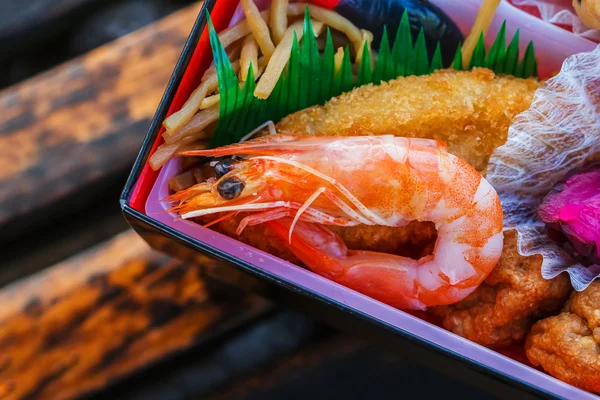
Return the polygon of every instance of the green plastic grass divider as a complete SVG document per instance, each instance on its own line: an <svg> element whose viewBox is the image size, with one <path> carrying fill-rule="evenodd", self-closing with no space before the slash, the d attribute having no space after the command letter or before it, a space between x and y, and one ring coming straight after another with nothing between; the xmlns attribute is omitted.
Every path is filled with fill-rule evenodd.
<svg viewBox="0 0 600 400"><path fill-rule="evenodd" d="M327 29L325 47L322 56L318 50L318 45L314 35L308 7L305 12L302 43L294 39L289 61L274 90L267 99L258 99L253 94L256 86L253 69L249 70L248 78L244 84L240 84L210 19L207 13L210 41L219 82L220 102L220 115L217 128L209 143L209 147L217 147L239 141L243 136L268 120L278 121L286 115L307 107L323 104L331 98L360 86L372 83L377 84L403 76L429 74L443 67L439 42L430 60L427 51L424 32L420 31L413 45L407 12L404 13L392 45L389 40L388 31L384 28L377 59L373 64L366 42L356 78L353 74L349 48L345 47L343 60L339 71L335 71L334 50L331 32ZM533 43L529 43L521 62L519 62L519 30L506 47L506 23L503 24L489 51L485 48L483 35L481 35L471 58L469 69L475 67L485 67L497 72L525 78L537 75L537 64ZM459 45L452 68L462 70L462 55Z"/></svg>

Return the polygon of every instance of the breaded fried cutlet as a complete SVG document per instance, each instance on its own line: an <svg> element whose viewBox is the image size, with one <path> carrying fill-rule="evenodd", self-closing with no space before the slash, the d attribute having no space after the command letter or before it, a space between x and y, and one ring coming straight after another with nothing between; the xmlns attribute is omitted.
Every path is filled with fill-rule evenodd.
<svg viewBox="0 0 600 400"><path fill-rule="evenodd" d="M505 231L502 256L497 266L480 286L464 300L452 305L432 308L428 311L443 318L442 323L445 328L470 340L489 347L503 347L522 340L528 332L533 323L540 318L556 313L564 304L572 289L569 278L566 274L562 274L548 281L541 274L542 255L523 256L518 253L517 234L515 230Z"/></svg>
<svg viewBox="0 0 600 400"><path fill-rule="evenodd" d="M284 118L277 125L278 133L315 134L349 136L392 134L396 136L428 138L447 142L449 152L465 160L480 172L484 172L489 158L494 149L506 142L509 125L514 116L529 108L535 91L541 83L535 79L522 79L509 76L496 76L490 69L477 68L469 71L441 70L430 75L403 77L376 85L365 85L332 99L323 106L315 106L299 111Z"/></svg>
<svg viewBox="0 0 600 400"><path fill-rule="evenodd" d="M541 320L532 327L525 344L526 354L531 363L536 366L540 366L551 375L565 382L589 391L600 393L600 281L596 280L590 284L588 288L581 292L574 291L561 314Z"/></svg>

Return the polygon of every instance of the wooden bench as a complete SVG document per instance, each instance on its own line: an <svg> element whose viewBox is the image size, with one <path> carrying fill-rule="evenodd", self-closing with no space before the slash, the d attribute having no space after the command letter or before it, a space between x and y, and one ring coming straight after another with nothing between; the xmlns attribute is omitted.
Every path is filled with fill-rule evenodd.
<svg viewBox="0 0 600 400"><path fill-rule="evenodd" d="M122 38L4 91L0 95L0 224L0 239L5 240L30 231L44 222L42 215L64 214L75 209L89 212L90 204L97 204L94 198L112 184L123 185L123 180L130 168L178 58L200 9L199 3Z"/></svg>
<svg viewBox="0 0 600 400"><path fill-rule="evenodd" d="M198 266L178 262L151 250L135 233L130 231L31 277L4 288L0 293L0 376L0 398L70 398L105 387L136 371L147 367L152 363L188 349L264 314L271 308L269 302L254 296L224 296L219 293L219 288L206 284Z"/></svg>
<svg viewBox="0 0 600 400"><path fill-rule="evenodd" d="M225 296L222 289L206 284L198 266L181 263L152 251L133 231L128 230L102 244L49 267L50 263L98 241L98 228L108 236L125 229L125 224L118 209L118 195L201 5L196 4L136 32L0 93L0 207L0 242L9 257L0 274L4 281L42 269L3 288L0 294L0 398L70 398L103 388L132 373L233 329L268 312L273 306L257 296Z"/></svg>

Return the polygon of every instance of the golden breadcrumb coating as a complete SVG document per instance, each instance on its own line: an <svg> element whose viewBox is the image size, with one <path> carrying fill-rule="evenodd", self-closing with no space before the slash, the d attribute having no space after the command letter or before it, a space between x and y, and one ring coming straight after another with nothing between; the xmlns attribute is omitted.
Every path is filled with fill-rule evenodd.
<svg viewBox="0 0 600 400"><path fill-rule="evenodd" d="M443 317L443 327L470 340L489 347L506 346L523 339L536 319L550 315L561 308L571 291L571 284L567 275L562 274L551 280L544 279L541 275L541 255L525 257L518 253L516 231L506 231L502 256L498 264L484 282L473 293L463 300L453 305L431 308L430 312Z"/></svg>
<svg viewBox="0 0 600 400"><path fill-rule="evenodd" d="M600 393L600 281L594 281L588 288L581 292L574 291L561 314L541 320L532 327L525 344L526 354L531 363L536 366L540 366L551 375L565 382L589 391Z"/></svg>
<svg viewBox="0 0 600 400"><path fill-rule="evenodd" d="M588 28L593 29L600 30L600 2L597 0L573 0L572 5L582 23Z"/></svg>
<svg viewBox="0 0 600 400"><path fill-rule="evenodd" d="M535 91L541 83L534 79L522 79L506 76L497 76L488 69L479 68L472 71L443 70L424 76L403 77L376 85L362 86L331 100L323 106L315 106L299 111L284 118L277 125L278 133L317 134L348 136L392 134L396 136L429 138L447 142L449 152L465 160L480 172L484 171L492 151L506 142L508 129L512 118L529 107Z"/></svg>

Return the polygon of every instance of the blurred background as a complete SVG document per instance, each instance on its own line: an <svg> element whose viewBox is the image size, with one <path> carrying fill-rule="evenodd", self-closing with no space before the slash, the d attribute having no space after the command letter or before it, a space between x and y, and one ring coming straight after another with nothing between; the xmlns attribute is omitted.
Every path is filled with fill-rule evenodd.
<svg viewBox="0 0 600 400"><path fill-rule="evenodd" d="M2 258L0 286L0 399L126 398L131 399L176 399L199 398L224 399L298 399L429 398L454 397L463 399L491 397L483 392L424 367L398 353L391 352L346 333L340 333L308 317L247 293L236 293L204 278L200 266L182 263L151 251L128 227L119 212L118 197L172 71L202 4L190 1L126 0L0 0L0 246Z"/></svg>
<svg viewBox="0 0 600 400"><path fill-rule="evenodd" d="M1 0L2 13L0 15L0 87L4 88L87 52L155 21L193 2L189 0L24 0Z"/></svg>

